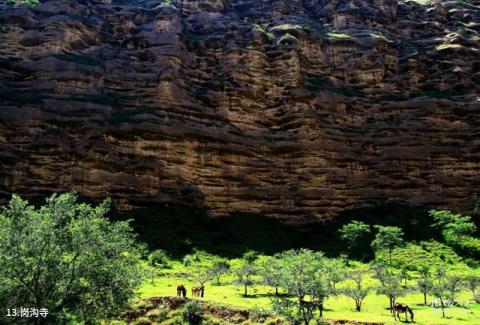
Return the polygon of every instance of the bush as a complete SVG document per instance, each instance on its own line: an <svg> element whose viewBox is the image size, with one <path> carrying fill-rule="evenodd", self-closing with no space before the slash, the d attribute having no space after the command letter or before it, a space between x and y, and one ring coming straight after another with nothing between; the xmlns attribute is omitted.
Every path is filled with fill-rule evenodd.
<svg viewBox="0 0 480 325"><path fill-rule="evenodd" d="M250 318L255 321L266 320L264 319L268 318L272 316L271 310L270 312L269 310L256 306L251 309L250 310Z"/></svg>
<svg viewBox="0 0 480 325"><path fill-rule="evenodd" d="M203 315L203 311L199 302L197 301L191 301L187 303L186 302L182 315L184 321L189 323L190 324L200 324L202 323Z"/></svg>
<svg viewBox="0 0 480 325"><path fill-rule="evenodd" d="M149 254L148 259L150 265L152 266L164 268L168 268L169 266L169 257L167 253L164 250L158 249Z"/></svg>
<svg viewBox="0 0 480 325"><path fill-rule="evenodd" d="M152 310L147 313L147 317L152 321L158 322L162 322L168 319L168 310L164 308L158 308Z"/></svg>
<svg viewBox="0 0 480 325"><path fill-rule="evenodd" d="M133 325L150 325L153 323L146 317L140 317L134 321Z"/></svg>

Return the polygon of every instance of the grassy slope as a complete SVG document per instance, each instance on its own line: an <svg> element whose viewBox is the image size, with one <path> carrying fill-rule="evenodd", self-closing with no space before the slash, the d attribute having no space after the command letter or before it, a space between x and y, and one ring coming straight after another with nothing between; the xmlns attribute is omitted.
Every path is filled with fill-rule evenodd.
<svg viewBox="0 0 480 325"><path fill-rule="evenodd" d="M372 292L365 300L362 312L355 312L353 300L342 296L330 298L326 301L325 318L386 322L384 324L396 324L387 308L388 302L386 297L377 295ZM250 289L251 296L247 298L243 297L243 288L235 284L233 275L229 275L222 278L222 286L216 286L211 283L207 284L204 299L212 302L234 306L251 308L255 307L270 308L270 297L273 293L273 289L259 285ZM441 310L417 305L422 302L423 298L421 294L413 293L398 300L403 303L407 303L414 308L416 323L420 325L447 325L480 324L480 304L471 304L469 309L463 309L455 307L446 309L447 319L442 319ZM178 262L173 262L172 269L165 270L162 276L155 278L153 282L147 281L142 287L140 291L142 298L157 296L172 296L176 294L176 285L182 283L189 288L194 284L182 278L177 274L185 271L184 267ZM467 291L461 294L460 301L465 302L471 298ZM374 280L368 279L369 284L374 284ZM414 285L414 281L410 281L409 285ZM233 267L238 261L233 260Z"/></svg>

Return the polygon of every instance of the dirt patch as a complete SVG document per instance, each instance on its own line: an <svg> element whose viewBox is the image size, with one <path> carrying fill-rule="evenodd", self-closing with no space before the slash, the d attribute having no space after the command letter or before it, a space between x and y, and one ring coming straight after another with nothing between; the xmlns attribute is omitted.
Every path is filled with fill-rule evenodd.
<svg viewBox="0 0 480 325"><path fill-rule="evenodd" d="M205 312L211 314L216 317L221 319L228 320L230 323L235 324L241 323L249 319L249 311L245 309L234 309L222 306L215 306L204 303L202 303L202 307Z"/></svg>

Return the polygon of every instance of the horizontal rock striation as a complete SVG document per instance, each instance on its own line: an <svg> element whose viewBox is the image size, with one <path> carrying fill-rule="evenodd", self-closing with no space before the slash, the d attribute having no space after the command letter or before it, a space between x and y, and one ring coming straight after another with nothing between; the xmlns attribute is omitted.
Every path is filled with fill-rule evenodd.
<svg viewBox="0 0 480 325"><path fill-rule="evenodd" d="M213 216L239 212L260 213L298 223L314 220L330 220L345 211L379 198L405 201L421 206L465 210L479 198L480 174L480 8L473 3L448 1L423 5L411 1L381 0L255 0L89 1L51 0L34 7L0 4L0 194L5 201L13 192L33 197L70 189L98 201L110 195L119 209L128 209L152 203L177 203L209 207Z"/></svg>

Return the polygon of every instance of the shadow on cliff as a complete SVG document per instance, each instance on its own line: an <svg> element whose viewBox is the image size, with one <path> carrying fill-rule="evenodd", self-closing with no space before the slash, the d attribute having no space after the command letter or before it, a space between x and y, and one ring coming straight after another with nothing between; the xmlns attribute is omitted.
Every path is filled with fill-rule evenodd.
<svg viewBox="0 0 480 325"><path fill-rule="evenodd" d="M401 227L404 231L406 239L416 241L432 239L441 240L440 234L430 226L433 222L426 209L400 202L391 202L384 200L362 202L362 208L350 209L337 217L334 221L327 223L313 223L302 226L294 226L264 215L239 213L219 218L210 218L206 209L181 206L152 206L125 213L114 212L112 218L127 219L134 219L132 224L140 239L148 245L150 249L165 248L174 258L179 258L197 248L219 255L227 257L237 257L249 250L255 250L267 254L271 254L288 249L301 247L324 251L327 256L335 257L347 251L345 244L339 237L337 232L340 227L352 220L360 220L371 225L377 224ZM366 260L372 259L373 255L370 245L373 234L358 245L358 249L348 252L350 256Z"/></svg>

